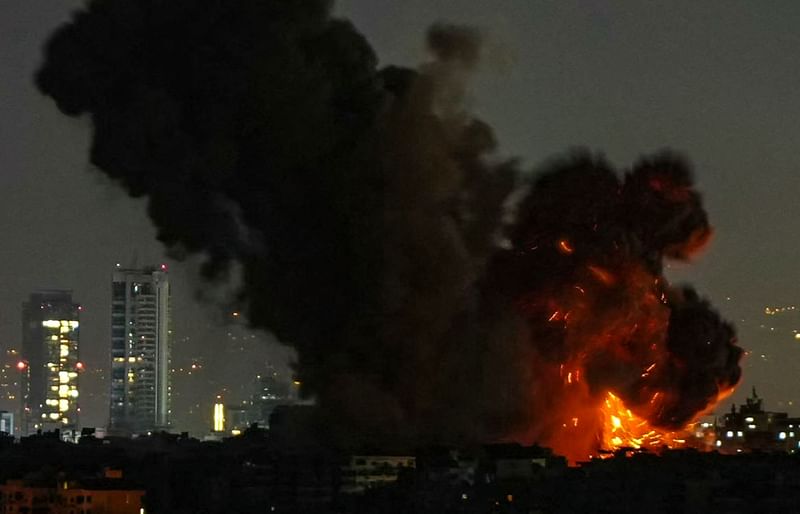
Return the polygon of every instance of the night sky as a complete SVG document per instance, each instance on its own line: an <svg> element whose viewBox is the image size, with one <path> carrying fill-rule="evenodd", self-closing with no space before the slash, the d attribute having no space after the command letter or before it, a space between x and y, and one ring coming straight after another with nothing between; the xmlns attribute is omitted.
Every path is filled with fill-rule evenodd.
<svg viewBox="0 0 800 514"><path fill-rule="evenodd" d="M473 109L496 128L503 154L521 156L527 169L574 145L604 151L614 164L625 166L642 154L667 147L686 153L696 165L697 176L716 235L709 249L697 262L668 270L674 281L689 280L738 326L741 345L750 351L744 362L745 378L734 398L737 402L755 385L769 408L800 413L800 343L791 331L800 329L800 310L766 316L765 307L795 306L800 278L798 231L800 185L796 177L800 144L800 98L795 85L800 77L800 37L796 34L800 5L790 0L769 2L770 10L745 1L618 1L614 2L502 0L490 3L464 0L339 0L337 12L351 19L375 47L383 64L415 65L425 59L423 35L430 22L441 20L478 25L488 34L488 55L472 91ZM33 87L32 76L40 62L40 48L49 33L83 2L76 0L3 0L0 4L0 286L0 347L20 347L20 303L36 287L74 288L76 300L82 304L82 356L90 369L105 368L108 357L110 274L114 264L169 263L174 285L175 361L182 365L196 358L208 361L196 397L214 395L220 387L241 385L269 361L284 370L288 353L265 334L250 334L229 325L216 309L197 300L194 265L166 260L141 203L130 199L87 164L89 132L86 122L65 117ZM91 374L84 379L83 423L104 425L107 415L104 383Z"/></svg>

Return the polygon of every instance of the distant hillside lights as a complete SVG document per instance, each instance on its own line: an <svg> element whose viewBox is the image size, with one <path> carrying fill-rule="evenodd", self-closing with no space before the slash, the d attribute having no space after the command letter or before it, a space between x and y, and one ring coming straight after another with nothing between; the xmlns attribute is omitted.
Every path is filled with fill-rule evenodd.
<svg viewBox="0 0 800 514"><path fill-rule="evenodd" d="M774 307L765 307L765 311L764 311L766 315L771 316L788 312L795 311L797 306L791 305L792 306Z"/></svg>
<svg viewBox="0 0 800 514"><path fill-rule="evenodd" d="M775 321L771 322L771 326L760 325L762 329L767 329L771 332L784 333L790 331L794 339L800 341L800 331L795 324L798 320L797 316L798 312L795 305L787 305L789 306L772 307L768 306L764 308L764 315L770 317L774 317Z"/></svg>

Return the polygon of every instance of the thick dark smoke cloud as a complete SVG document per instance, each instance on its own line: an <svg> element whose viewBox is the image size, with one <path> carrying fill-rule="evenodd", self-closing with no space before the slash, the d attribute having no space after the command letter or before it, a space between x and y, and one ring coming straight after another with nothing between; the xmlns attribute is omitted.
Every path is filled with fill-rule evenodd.
<svg viewBox="0 0 800 514"><path fill-rule="evenodd" d="M676 363L643 386L628 378L639 361L586 367L598 387L614 386L633 404L642 401L636 387L675 391L673 402L652 418L664 426L682 422L720 387L738 380L738 355L731 328L691 292L671 292L660 274L662 257L684 258L709 238L711 231L685 162L665 154L640 162L622 179L604 161L584 155L549 164L524 195L514 227L503 226L507 201L520 176L515 162L498 159L493 129L464 109L465 81L480 59L480 32L464 27L437 24L427 33L431 59L417 70L392 67L378 70L373 50L349 22L332 18L327 0L93 0L50 39L36 83L68 116L87 115L94 126L91 161L134 196L145 196L160 240L177 255L200 253L208 257L203 273L212 281L226 280L235 268L243 274L238 299L253 326L271 331L298 351L297 374L333 425L359 437L460 438L500 437L541 422L535 408L547 391L544 369L580 349L583 331L603 329L604 315L621 317L621 306L636 310L640 296L662 290L672 311L667 345ZM563 301L576 290L573 281L622 272L657 277L658 285L611 286L592 301L597 311L584 313L578 332L549 322L548 302Z"/></svg>
<svg viewBox="0 0 800 514"><path fill-rule="evenodd" d="M426 433L452 392L468 385L468 375L457 385L447 371L459 342L449 337L466 312L475 309L474 287L486 259L493 253L504 201L514 184L511 164L488 162L496 144L491 129L462 110L456 97L464 76L476 63L480 36L472 30L442 25L432 28L429 35L433 59L419 71L395 68L377 70L374 52L349 23L329 18L329 2L323 1L95 1L52 37L37 83L69 115L89 114L95 129L91 161L135 196L145 195L160 238L173 251L208 254L207 276L222 279L232 264L240 264L244 278L239 297L253 325L271 330L298 351L297 371L307 391L344 422L379 431L390 429Z"/></svg>

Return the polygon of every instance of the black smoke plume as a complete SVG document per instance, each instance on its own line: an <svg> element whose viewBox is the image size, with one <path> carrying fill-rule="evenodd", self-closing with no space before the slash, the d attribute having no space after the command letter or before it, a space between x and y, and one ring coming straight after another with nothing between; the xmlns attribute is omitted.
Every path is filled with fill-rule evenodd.
<svg viewBox="0 0 800 514"><path fill-rule="evenodd" d="M498 159L493 129L463 108L464 82L480 58L480 32L464 27L437 24L427 33L431 59L417 70L392 67L378 69L374 51L349 22L331 17L328 0L92 0L50 38L36 83L69 116L87 115L94 129L90 161L134 196L145 196L160 240L176 254L201 254L207 257L204 273L209 280L225 280L234 268L242 271L239 299L253 326L269 330L297 350L296 372L333 425L360 437L456 440L508 436L530 426L540 427L547 367L582 347L566 320L554 326L545 305L562 299L595 268L612 275L631 269L658 278L651 288L665 293L673 322L662 327L674 365L643 385L629 377L639 373L636 351L623 363L599 351L589 369L596 388L615 387L633 407L643 400L636 388L674 390L674 400L653 421L670 426L686 420L720 390L738 380L738 353L731 328L691 292L673 293L660 275L662 257L684 258L711 233L686 163L666 155L643 161L622 179L605 162L583 155L552 164L529 185L512 226L506 226L508 198L522 177L514 160ZM621 281L593 299L594 312L585 312L579 331L602 328L604 315L622 317L620 307L635 309L643 290L627 291ZM533 432L546 443L548 429Z"/></svg>

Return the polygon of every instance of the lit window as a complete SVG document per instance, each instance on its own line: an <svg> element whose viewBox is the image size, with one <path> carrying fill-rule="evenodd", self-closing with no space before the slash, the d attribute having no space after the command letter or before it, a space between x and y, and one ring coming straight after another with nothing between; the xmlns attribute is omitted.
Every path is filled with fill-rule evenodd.
<svg viewBox="0 0 800 514"><path fill-rule="evenodd" d="M717 447L721 447L722 445L722 441L720 440L716 440L716 443L715 443ZM800 447L800 443L798 443L798 447Z"/></svg>
<svg viewBox="0 0 800 514"><path fill-rule="evenodd" d="M726 433L726 437L731 438L732 438L734 434L733 431L727 431Z"/></svg>
<svg viewBox="0 0 800 514"><path fill-rule="evenodd" d="M743 437L743 432L741 431L737 431L737 437Z"/></svg>
<svg viewBox="0 0 800 514"><path fill-rule="evenodd" d="M752 423L754 422L754 418L753 417L749 417L745 418L745 420L747 423Z"/></svg>
<svg viewBox="0 0 800 514"><path fill-rule="evenodd" d="M749 426L748 424L748 429L755 429L757 428L755 424L750 424Z"/></svg>
<svg viewBox="0 0 800 514"><path fill-rule="evenodd" d="M786 432L781 432L778 434L778 438L781 440L785 440L787 435Z"/></svg>

